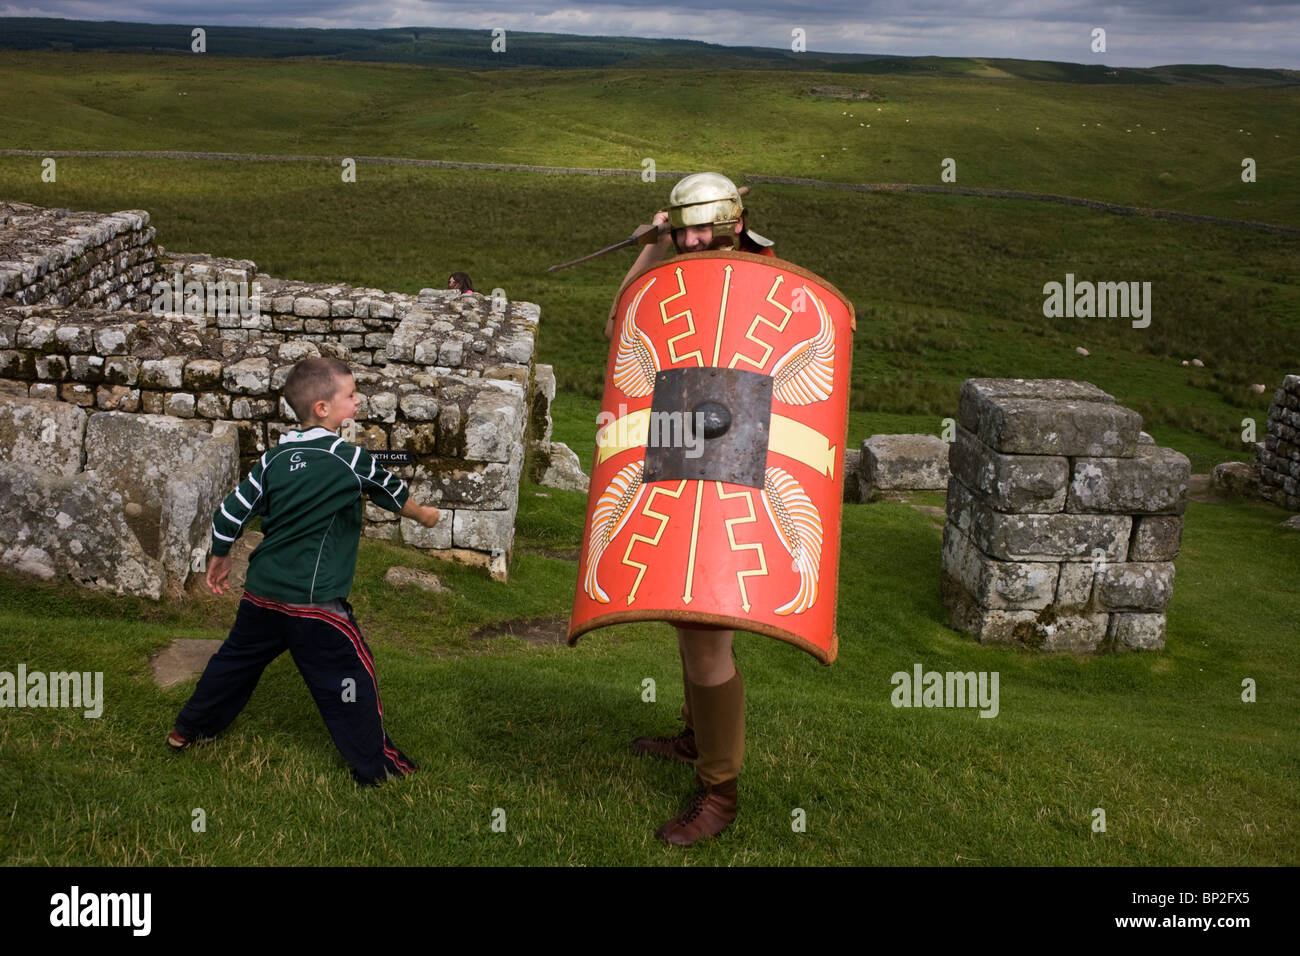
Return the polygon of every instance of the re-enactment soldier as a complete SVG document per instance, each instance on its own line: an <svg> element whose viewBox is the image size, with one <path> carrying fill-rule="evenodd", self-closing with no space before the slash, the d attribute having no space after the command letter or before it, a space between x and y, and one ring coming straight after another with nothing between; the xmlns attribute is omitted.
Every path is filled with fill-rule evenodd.
<svg viewBox="0 0 1300 956"><path fill-rule="evenodd" d="M682 813L658 827L658 838L685 847L722 833L735 819L745 740L745 689L732 652L735 628L754 631L796 644L828 664L835 657L834 604L852 306L820 278L776 258L771 242L748 229L741 190L719 173L697 173L678 181L653 225L671 227L643 249L620 288L605 333L614 340L606 383L605 426L599 435L570 641L592 628L628 620L665 620L675 625L683 673L685 729L673 737L638 737L634 750L694 766L696 790Z"/></svg>

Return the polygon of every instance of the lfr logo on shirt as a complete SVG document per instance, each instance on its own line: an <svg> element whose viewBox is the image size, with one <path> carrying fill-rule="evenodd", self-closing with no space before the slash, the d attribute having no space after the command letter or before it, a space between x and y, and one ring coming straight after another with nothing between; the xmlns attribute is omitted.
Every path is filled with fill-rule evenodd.
<svg viewBox="0 0 1300 956"><path fill-rule="evenodd" d="M291 464L289 470L291 472L295 471L301 468L305 468L307 464L302 457L302 452L298 451L292 453L290 459Z"/></svg>

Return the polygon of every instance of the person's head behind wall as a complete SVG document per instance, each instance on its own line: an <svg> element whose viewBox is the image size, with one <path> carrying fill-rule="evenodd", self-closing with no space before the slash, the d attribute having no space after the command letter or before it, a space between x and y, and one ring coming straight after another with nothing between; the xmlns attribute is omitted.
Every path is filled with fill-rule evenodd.
<svg viewBox="0 0 1300 956"><path fill-rule="evenodd" d="M473 291L471 279L466 272L454 272L449 276L447 288L464 293Z"/></svg>
<svg viewBox="0 0 1300 956"><path fill-rule="evenodd" d="M675 245L679 252L695 252L713 249L740 249L770 246L771 242L746 229L744 207L739 190L729 178L713 171L687 175L675 184L670 192L668 210Z"/></svg>

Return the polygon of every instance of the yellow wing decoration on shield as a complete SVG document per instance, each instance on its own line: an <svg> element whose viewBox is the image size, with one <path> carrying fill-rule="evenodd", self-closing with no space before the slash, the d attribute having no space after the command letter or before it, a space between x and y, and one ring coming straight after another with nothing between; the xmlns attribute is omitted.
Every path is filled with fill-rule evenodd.
<svg viewBox="0 0 1300 956"><path fill-rule="evenodd" d="M800 588L791 601L775 610L776 614L785 615L804 612L815 603L818 593L818 579L823 541L823 529L819 513L806 492L790 474L778 467L767 467L765 475L762 498L769 517L782 543L789 554L800 577Z"/></svg>
<svg viewBox="0 0 1300 956"><path fill-rule="evenodd" d="M829 399L833 389L834 367L834 326L824 305L805 285L802 290L815 306L820 318L819 334L798 344L777 361L771 373L774 380L773 394L779 400L790 405L805 405Z"/></svg>
<svg viewBox="0 0 1300 956"><path fill-rule="evenodd" d="M637 398L651 395L654 389L655 377L659 370L659 362L652 341L635 325L634 316L642 298L654 282L653 278L636 295L625 311L624 320L616 354L613 378L615 386L630 397Z"/></svg>
<svg viewBox="0 0 1300 956"><path fill-rule="evenodd" d="M616 537L634 511L643 491L643 461L639 460L628 464L615 475L607 488L601 495L592 513L590 538L587 550L587 561L584 589L590 598L603 604L609 603L609 596L600 586L597 579L597 570L601 557L611 541Z"/></svg>

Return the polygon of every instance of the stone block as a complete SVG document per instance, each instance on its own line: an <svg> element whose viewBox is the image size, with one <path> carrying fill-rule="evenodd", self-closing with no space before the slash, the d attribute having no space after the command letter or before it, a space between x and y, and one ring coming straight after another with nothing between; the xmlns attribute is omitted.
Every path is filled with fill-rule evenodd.
<svg viewBox="0 0 1300 956"><path fill-rule="evenodd" d="M415 421L435 421L439 413L439 403L433 395L416 390L412 390L402 394L399 400L399 405L405 418Z"/></svg>
<svg viewBox="0 0 1300 956"><path fill-rule="evenodd" d="M74 475L82 469L83 459L82 451L87 415L79 406L66 402L0 396L0 459L12 462L23 462L36 466L49 473L67 476Z"/></svg>
<svg viewBox="0 0 1300 956"><path fill-rule="evenodd" d="M954 629L974 636L980 643L999 644L1015 644L1046 651L1069 651L1077 653L1091 653L1101 648L1107 633L1108 615L1101 613L1061 613L1050 607L1039 610L984 609L955 579L945 576L943 580L944 601L949 613L949 624Z"/></svg>
<svg viewBox="0 0 1300 956"><path fill-rule="evenodd" d="M36 366L34 354L27 350L6 350L0 352L0 377L11 379L30 380L36 378Z"/></svg>
<svg viewBox="0 0 1300 956"><path fill-rule="evenodd" d="M55 319L48 317L29 317L20 324L17 335L17 344L19 348L38 350L53 350L57 343L56 336L58 329L58 324ZM80 351L89 351L85 349Z"/></svg>
<svg viewBox="0 0 1300 956"><path fill-rule="evenodd" d="M96 399L92 387L81 383L63 383L59 388L59 393L61 400L72 403L84 408L93 407Z"/></svg>
<svg viewBox="0 0 1300 956"><path fill-rule="evenodd" d="M1054 603L1059 610L1076 611L1090 607L1094 580L1094 565L1080 562L1063 562L1060 567Z"/></svg>
<svg viewBox="0 0 1300 956"><path fill-rule="evenodd" d="M862 453L860 448L846 448L844 452L843 477L843 503L862 503L860 478Z"/></svg>
<svg viewBox="0 0 1300 956"><path fill-rule="evenodd" d="M278 345L276 352L278 360L290 366L306 358L320 357L321 353L317 345L313 342L297 340L292 340Z"/></svg>
<svg viewBox="0 0 1300 956"><path fill-rule="evenodd" d="M1055 563L1026 563L997 561L987 557L963 534L949 524L944 530L942 558L943 571L957 580L981 607L1022 610L1037 610L1048 606L1054 599L1060 565Z"/></svg>
<svg viewBox="0 0 1300 956"><path fill-rule="evenodd" d="M1055 514L1004 514L988 507L954 477L948 485L947 518L969 537L987 555L998 560L1043 562L1107 560L1122 561L1126 558L1132 523L1130 516Z"/></svg>
<svg viewBox="0 0 1300 956"><path fill-rule="evenodd" d="M37 354L35 359L36 373L38 379L60 381L68 377L69 367L68 359L64 355L54 354Z"/></svg>
<svg viewBox="0 0 1300 956"><path fill-rule="evenodd" d="M1098 608L1109 611L1141 611L1145 612L1164 611L1172 595L1174 579L1174 565L1170 562L1124 562L1116 564L1101 564L1097 566L1094 590L1094 602Z"/></svg>
<svg viewBox="0 0 1300 956"><path fill-rule="evenodd" d="M173 392L166 395L164 407L166 415L187 419L194 417L196 412L196 398L192 393L182 392Z"/></svg>
<svg viewBox="0 0 1300 956"><path fill-rule="evenodd" d="M484 388L474 399L470 405L465 424L465 459L480 461L509 461L521 446L525 424L523 402L517 395Z"/></svg>
<svg viewBox="0 0 1300 956"><path fill-rule="evenodd" d="M956 440L950 447L949 461L952 474L969 488L982 494L986 502L995 510L1007 513L1032 513L1043 514L1061 512L1065 505L1070 471L1068 458L1058 456L1004 455L991 449L965 428L958 426Z"/></svg>
<svg viewBox="0 0 1300 956"><path fill-rule="evenodd" d="M226 419L230 417L230 397L220 392L204 392L197 395L196 410L201 417L212 419Z"/></svg>
<svg viewBox="0 0 1300 956"><path fill-rule="evenodd" d="M276 400L241 397L231 399L231 416L236 419L251 420L263 420L274 416L278 410L278 404Z"/></svg>
<svg viewBox="0 0 1300 956"><path fill-rule="evenodd" d="M324 299L309 297L297 297L294 303L293 314L300 317L321 318L328 318L330 314L330 303Z"/></svg>
<svg viewBox="0 0 1300 956"><path fill-rule="evenodd" d="M170 356L162 359L152 360L143 360L141 364L141 385L148 388L165 389L180 389L183 384L183 375L185 364L185 356Z"/></svg>
<svg viewBox="0 0 1300 956"><path fill-rule="evenodd" d="M401 539L401 532L398 523L394 522L386 523L367 523L363 526L362 533L364 537L399 543ZM414 522L410 522L418 528L422 527Z"/></svg>
<svg viewBox="0 0 1300 956"><path fill-rule="evenodd" d="M1114 404L1113 398L1089 383L1055 380L974 379L963 384L959 408L959 423L995 451L1006 453L1059 456L1129 457L1135 451L1142 420L1136 412Z"/></svg>
<svg viewBox="0 0 1300 956"><path fill-rule="evenodd" d="M871 436L863 442L860 469L860 481L863 500L872 500L883 490L943 490L948 478L948 444L936 436L919 434L883 434Z"/></svg>
<svg viewBox="0 0 1300 956"><path fill-rule="evenodd" d="M223 383L226 390L232 393L258 395L267 393L270 389L271 365L267 358L248 358L228 366L223 371Z"/></svg>
<svg viewBox="0 0 1300 956"><path fill-rule="evenodd" d="M140 390L123 385L99 385L95 391L95 404L99 409L107 411L134 412L138 410L140 399Z"/></svg>
<svg viewBox="0 0 1300 956"><path fill-rule="evenodd" d="M304 331L304 320L298 317L276 314L272 320L272 329L278 332L291 333Z"/></svg>
<svg viewBox="0 0 1300 956"><path fill-rule="evenodd" d="M407 545L420 548L441 550L452 547L456 513L449 509L440 509L439 522L432 528L428 528L409 518L404 517L400 519L401 539Z"/></svg>
<svg viewBox="0 0 1300 956"><path fill-rule="evenodd" d="M1260 483L1259 470L1253 465L1236 461L1222 462L1213 469L1213 486L1222 493L1229 496L1253 498L1258 496ZM1262 455L1271 453L1263 452L1258 459L1263 464L1269 463Z"/></svg>
<svg viewBox="0 0 1300 956"><path fill-rule="evenodd" d="M391 447L395 450L406 450L419 458L437 454L437 429L436 422L421 422L415 423L399 422L393 425L390 435Z"/></svg>
<svg viewBox="0 0 1300 956"><path fill-rule="evenodd" d="M1111 615L1108 631L1108 639L1117 650L1161 650L1165 647L1166 616L1162 613L1117 613Z"/></svg>
<svg viewBox="0 0 1300 956"><path fill-rule="evenodd" d="M71 355L69 359L69 374L74 380L84 382L97 383L103 380L104 368L104 358L96 355Z"/></svg>
<svg viewBox="0 0 1300 956"><path fill-rule="evenodd" d="M142 361L136 357L115 355L106 358L104 368L104 382L111 385L125 385L134 386L139 383Z"/></svg>
<svg viewBox="0 0 1300 956"><path fill-rule="evenodd" d="M515 511L486 511L456 510L454 520L453 543L458 547L487 552L510 552L513 542Z"/></svg>
<svg viewBox="0 0 1300 956"><path fill-rule="evenodd" d="M1075 513L1138 514L1181 514L1185 510L1187 489L1190 478L1190 463L1187 457L1172 449L1143 445L1132 458L1081 457L1074 460L1066 510Z"/></svg>
<svg viewBox="0 0 1300 956"><path fill-rule="evenodd" d="M455 508L467 507L487 511L512 510L517 507L518 490L522 467L522 454L518 454L509 462L495 462L473 463L442 459L435 465L417 465L412 484L425 495L420 500L428 500L442 507L444 503Z"/></svg>
<svg viewBox="0 0 1300 956"><path fill-rule="evenodd" d="M101 486L92 474L57 475L31 463L0 463L0 565L48 580L58 577L69 578L84 587L123 594L128 593L157 599L163 594L164 576L161 560L144 552L125 520L122 496Z"/></svg>
<svg viewBox="0 0 1300 956"><path fill-rule="evenodd" d="M556 395L557 387L553 366L539 364L534 367L533 389L529 420L529 436L532 440L547 443L551 441L553 424L551 410ZM501 374L508 376L514 369L510 366L502 366L484 370L485 377Z"/></svg>
<svg viewBox="0 0 1300 956"><path fill-rule="evenodd" d="M1181 543L1182 517L1172 516L1139 516L1134 518L1134 526L1127 560L1137 562L1171 562L1179 552Z"/></svg>

